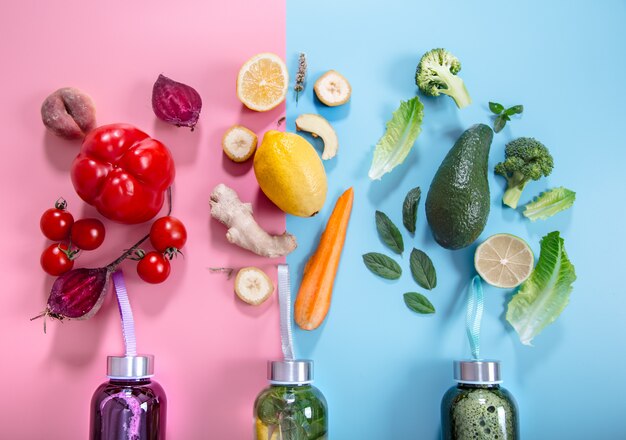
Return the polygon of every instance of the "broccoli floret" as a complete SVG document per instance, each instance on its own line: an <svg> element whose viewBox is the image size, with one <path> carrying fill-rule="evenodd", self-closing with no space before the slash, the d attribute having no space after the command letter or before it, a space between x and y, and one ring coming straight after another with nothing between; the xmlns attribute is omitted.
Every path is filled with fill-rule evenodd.
<svg viewBox="0 0 626 440"><path fill-rule="evenodd" d="M431 96L437 96L441 93L445 94L453 98L458 108L463 108L471 104L471 99L463 81L457 74L461 69L461 64L459 60L447 50L440 48L433 49L423 55L417 67L415 80L418 87L425 94Z"/></svg>
<svg viewBox="0 0 626 440"><path fill-rule="evenodd" d="M547 148L540 142L532 138L522 137L509 142L506 146L505 151L505 160L495 166L495 172L505 177L509 183L503 197L503 203L508 206L515 209L517 205L523 190L529 181L539 179L543 176L548 176L552 171L554 165L552 156Z"/></svg>

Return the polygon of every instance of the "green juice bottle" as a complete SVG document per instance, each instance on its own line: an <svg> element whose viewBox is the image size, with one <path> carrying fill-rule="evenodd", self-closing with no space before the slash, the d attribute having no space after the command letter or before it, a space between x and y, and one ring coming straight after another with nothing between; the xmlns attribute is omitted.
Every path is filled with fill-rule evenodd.
<svg viewBox="0 0 626 440"><path fill-rule="evenodd" d="M268 361L268 377L270 385L259 394L254 404L255 440L327 440L328 422L328 411L325 398L319 390L312 385L313 375L313 362L309 360Z"/></svg>
<svg viewBox="0 0 626 440"><path fill-rule="evenodd" d="M443 398L441 407L442 427L442 440L519 440L519 419L517 406L513 397L505 388L501 387L500 362L489 360L454 361L454 378L458 384L447 391Z"/></svg>

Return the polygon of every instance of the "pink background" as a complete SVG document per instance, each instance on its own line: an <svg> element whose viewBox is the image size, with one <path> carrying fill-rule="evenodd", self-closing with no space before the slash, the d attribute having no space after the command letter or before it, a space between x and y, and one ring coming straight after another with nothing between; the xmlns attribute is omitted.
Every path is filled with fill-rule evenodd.
<svg viewBox="0 0 626 440"><path fill-rule="evenodd" d="M238 122L259 133L274 127L284 112L284 106L265 114L244 110L235 95L235 77L240 66L250 55L267 50L285 56L285 5L283 1L194 1L92 2L68 1L42 2L29 0L5 3L0 18L3 92L1 105L3 170L0 174L4 212L1 218L4 234L1 270L3 284L0 299L2 397L0 401L0 437L18 439L83 439L88 433L90 395L105 378L107 354L122 354L122 341L117 309L110 292L101 311L89 321L48 322L48 335L43 334L42 321L28 322L43 309L53 278L44 274L39 265L39 254L49 243L39 231L39 216L62 195L76 218L98 215L75 196L67 170L81 143L65 141L46 132L38 112L43 99L58 87L73 86L88 92L96 103L98 123L128 122L137 126L169 146L177 163L173 214L186 224L189 236L184 259L173 260L171 277L161 285L147 285L137 278L133 261L122 264L136 318L139 350L156 355L156 377L168 394L168 437L176 439L244 439L252 437L252 404L257 392L265 386L265 361L280 354L276 296L258 308L238 302L225 276L208 273L208 266L261 265L275 278L274 263L227 244L224 227L209 219L208 200L212 188L221 181L235 187L244 201L252 201L261 223L274 232L284 231L284 217L259 193L250 164L235 165L223 156L219 140L227 127ZM205 101L196 132L163 124L154 117L150 102L152 84L160 73L195 87ZM102 248L80 256L76 267L104 265L148 231L149 224L126 227L105 220L108 236Z"/></svg>

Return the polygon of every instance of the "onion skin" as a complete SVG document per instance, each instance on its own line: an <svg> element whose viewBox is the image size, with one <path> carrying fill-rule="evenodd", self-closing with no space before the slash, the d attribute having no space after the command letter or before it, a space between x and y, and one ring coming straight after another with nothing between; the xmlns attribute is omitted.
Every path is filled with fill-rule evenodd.
<svg viewBox="0 0 626 440"><path fill-rule="evenodd" d="M158 118L165 122L178 126L190 127L193 132L198 120L202 106L202 101L200 96L195 89L187 85L175 81L160 74L153 87L152 100L153 111Z"/></svg>
<svg viewBox="0 0 626 440"><path fill-rule="evenodd" d="M47 305L46 315L61 320L65 318L83 320L88 319L97 313L101 306L107 293L111 272L108 267L94 269L82 268L72 270L58 277L52 286Z"/></svg>

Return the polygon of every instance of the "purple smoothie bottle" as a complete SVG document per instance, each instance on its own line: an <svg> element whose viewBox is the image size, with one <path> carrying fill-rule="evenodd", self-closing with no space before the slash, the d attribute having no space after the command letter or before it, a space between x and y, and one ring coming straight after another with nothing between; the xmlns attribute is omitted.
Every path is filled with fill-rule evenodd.
<svg viewBox="0 0 626 440"><path fill-rule="evenodd" d="M104 383L98 387L93 396L91 403L90 440L165 440L166 410L166 396L162 387L152 379L154 368L154 355L136 355L134 356L108 356L107 365L109 381Z"/></svg>

